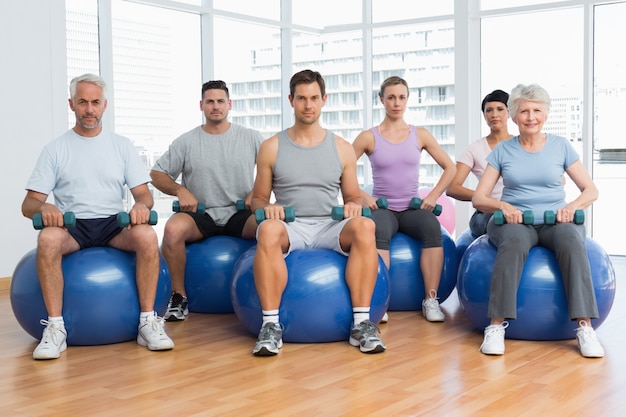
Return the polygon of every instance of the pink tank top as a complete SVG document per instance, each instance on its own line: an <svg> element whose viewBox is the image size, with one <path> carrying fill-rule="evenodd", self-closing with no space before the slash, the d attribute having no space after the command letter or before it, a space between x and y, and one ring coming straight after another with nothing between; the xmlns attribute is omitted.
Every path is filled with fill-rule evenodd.
<svg viewBox="0 0 626 417"><path fill-rule="evenodd" d="M373 189L372 196L377 197L387 197L390 210L401 211L408 209L411 198L418 196L421 149L417 139L417 131L415 126L409 124L409 136L400 143L391 143L381 135L376 126L370 129L374 136L374 150L369 156L372 169L373 183Z"/></svg>

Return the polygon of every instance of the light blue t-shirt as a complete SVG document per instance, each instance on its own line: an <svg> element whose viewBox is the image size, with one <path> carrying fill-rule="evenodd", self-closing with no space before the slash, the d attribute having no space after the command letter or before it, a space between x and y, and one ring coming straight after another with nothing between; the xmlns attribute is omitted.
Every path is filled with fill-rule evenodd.
<svg viewBox="0 0 626 417"><path fill-rule="evenodd" d="M31 176L26 185L26 189L49 195L53 191L56 206L63 212L73 211L78 219L105 218L124 210L123 204L125 185L131 188L150 182L150 178L147 168L130 140L122 136L103 130L98 136L87 138L76 134L72 129L63 135L47 144L41 153Z"/></svg>
<svg viewBox="0 0 626 417"><path fill-rule="evenodd" d="M543 224L543 215L546 210L551 210L555 211L565 206L565 189L562 181L565 170L580 158L568 139L548 133L543 149L537 152L529 152L523 149L517 136L507 141L500 142L487 157L486 161L498 171L503 179L504 187L501 200L506 202L523 211L532 209L534 216L535 224Z"/></svg>

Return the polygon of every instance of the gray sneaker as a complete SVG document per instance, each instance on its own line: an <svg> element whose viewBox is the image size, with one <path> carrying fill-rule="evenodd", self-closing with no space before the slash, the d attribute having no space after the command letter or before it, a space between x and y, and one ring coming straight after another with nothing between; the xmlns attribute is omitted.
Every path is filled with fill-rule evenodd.
<svg viewBox="0 0 626 417"><path fill-rule="evenodd" d="M380 330L374 323L369 320L366 320L351 328L349 342L353 346L359 346L361 352L368 353L378 353L386 351L386 346L379 336Z"/></svg>
<svg viewBox="0 0 626 417"><path fill-rule="evenodd" d="M272 356L278 354L279 350L283 345L282 337L283 327L281 323L271 323L269 322L264 324L259 333L257 341L253 349L253 355L258 356Z"/></svg>
<svg viewBox="0 0 626 417"><path fill-rule="evenodd" d="M149 317L140 323L138 329L137 343L142 346L144 346L153 351L169 350L174 348L174 343L165 332L163 319L155 315Z"/></svg>
<svg viewBox="0 0 626 417"><path fill-rule="evenodd" d="M67 347L66 339L67 335L66 329L61 325L55 324L42 319L40 322L45 327L41 341L33 352L33 359L40 360L54 359L59 358L61 352L65 351Z"/></svg>
<svg viewBox="0 0 626 417"><path fill-rule="evenodd" d="M186 316L189 314L187 297L180 294L176 292L172 292L168 305L166 312L164 315L164 319L168 321L180 321L185 320Z"/></svg>

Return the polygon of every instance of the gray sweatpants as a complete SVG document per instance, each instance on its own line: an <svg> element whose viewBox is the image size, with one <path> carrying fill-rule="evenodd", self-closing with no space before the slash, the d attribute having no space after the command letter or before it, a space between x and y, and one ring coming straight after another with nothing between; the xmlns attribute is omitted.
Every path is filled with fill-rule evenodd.
<svg viewBox="0 0 626 417"><path fill-rule="evenodd" d="M506 224L496 227L492 217L487 226L487 233L490 240L498 249L492 276L488 309L488 317L493 318L515 319L517 315L517 292L524 264L531 248L538 245L552 250L555 254L563 279L569 310L569 317L573 319L586 317L597 318L598 312L589 263L585 247L585 226L571 223L563 223L555 225L536 225Z"/></svg>

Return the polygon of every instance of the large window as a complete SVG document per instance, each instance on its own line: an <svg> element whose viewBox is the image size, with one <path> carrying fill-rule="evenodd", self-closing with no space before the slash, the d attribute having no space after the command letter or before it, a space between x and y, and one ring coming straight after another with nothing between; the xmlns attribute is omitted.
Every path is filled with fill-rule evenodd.
<svg viewBox="0 0 626 417"><path fill-rule="evenodd" d="M213 20L215 37L213 52L213 63L215 78L224 80L229 87L233 108L230 114L231 121L260 131L265 139L281 129L281 99L282 101L280 30L275 27L221 17L217 17ZM247 34L244 38L233 34Z"/></svg>
<svg viewBox="0 0 626 417"><path fill-rule="evenodd" d="M376 0L372 0L372 14L374 22L397 21L405 19L408 17L430 17L440 15L452 14L454 10L454 0Z"/></svg>
<svg viewBox="0 0 626 417"><path fill-rule="evenodd" d="M426 128L436 137L440 144L450 155L454 155L455 133L454 104L454 28L451 20L434 23L389 27L373 30L372 55L373 77L374 81L372 95L374 104L373 115L373 125L378 125L385 118L385 110L378 97L381 83L390 76L399 76L405 79L409 86L409 98L405 118L408 123ZM420 169L420 187L432 187L439 180L442 170L432 159L424 155Z"/></svg>
<svg viewBox="0 0 626 417"><path fill-rule="evenodd" d="M318 71L322 74L325 80L328 99L322 113L322 125L348 140L353 140L362 128L363 124L363 54L362 33L358 31L352 31L319 35L306 32L296 31L293 37L292 52L293 56L292 73L307 69Z"/></svg>
<svg viewBox="0 0 626 417"><path fill-rule="evenodd" d="M119 0L112 0L111 39L104 39L103 34L98 32L97 1L68 0L66 4L68 20L68 71L69 79L84 72L102 73L99 62L112 62L112 79L106 80L110 87L108 93L109 109L104 117L114 117L113 127L116 132L132 139L148 170L175 137L201 123L202 114L199 108L201 84L200 43L200 19L198 15ZM171 198L155 191L155 208L163 220L171 214ZM103 57L99 45L104 41L111 47L112 55ZM70 114L70 125L74 124L74 116ZM164 221L158 224L163 227Z"/></svg>
<svg viewBox="0 0 626 417"><path fill-rule="evenodd" d="M265 138L292 124L292 110L287 102L289 76L305 67L320 71L326 80L328 99L321 123L351 141L363 130L380 123L385 115L376 95L381 82L392 74L405 77L410 85L410 103L406 115L407 121L428 128L451 156L486 131L478 105L484 94L498 88L510 91L517 83L538 83L546 88L554 101L545 130L567 137L580 153L601 190L601 198L593 206L594 221L588 225L593 237L597 236L611 253L625 253L610 219L618 219L615 187L625 178L626 165L618 134L619 109L625 108L624 55L613 40L624 38L625 1L585 0L321 0L314 4L290 0L255 1L205 0L67 0L68 78L84 72L102 72L110 78L109 107L114 129L134 140L149 166L177 135L203 122L199 106L201 83L209 78L227 81L233 102L231 121L259 130ZM441 172L431 158L423 156L420 186L434 185ZM358 165L360 180L366 185L371 178L365 159ZM583 30L590 26L589 10L595 10L594 33ZM460 65L454 63L460 51L467 50L467 61ZM591 58L585 46L591 44L586 36L596 37ZM567 185L569 197L578 192L570 181ZM112 18L105 26L99 8ZM455 22L469 27L455 28ZM588 63L595 59L593 72Z"/></svg>
<svg viewBox="0 0 626 417"><path fill-rule="evenodd" d="M593 235L603 246L608 253L617 254L626 254L626 246L623 242L624 223L623 218L623 191L626 180L626 141L623 137L623 115L626 108L626 53L623 49L615 47L614 39L626 39L626 27L623 23L626 12L626 2L595 7L594 60L594 87L593 170L594 180L600 191L600 197L593 207Z"/></svg>

